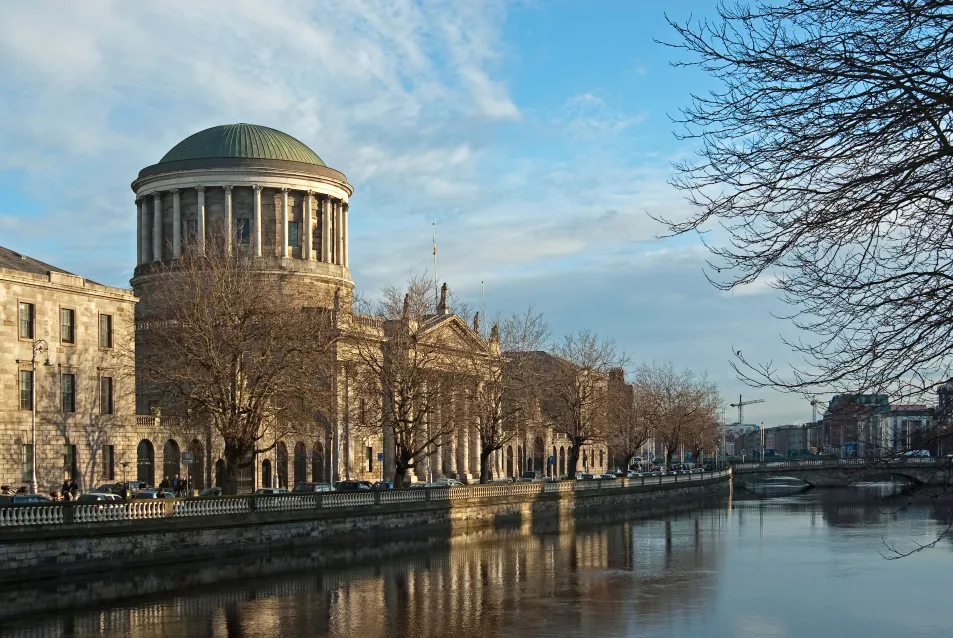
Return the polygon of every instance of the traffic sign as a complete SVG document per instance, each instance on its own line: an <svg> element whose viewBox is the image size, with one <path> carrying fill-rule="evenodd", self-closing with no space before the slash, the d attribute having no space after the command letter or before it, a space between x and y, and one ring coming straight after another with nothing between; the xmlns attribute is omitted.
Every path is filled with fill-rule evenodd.
<svg viewBox="0 0 953 638"><path fill-rule="evenodd" d="M378 461L382 461L384 456L382 452L378 452L380 453L377 453L377 459Z"/></svg>
<svg viewBox="0 0 953 638"><path fill-rule="evenodd" d="M183 452L181 455L181 461L187 465L192 463L194 459L193 453L189 452Z"/></svg>
<svg viewBox="0 0 953 638"><path fill-rule="evenodd" d="M555 456L549 456L548 459L548 464L551 465L555 465L556 463L556 461Z"/></svg>

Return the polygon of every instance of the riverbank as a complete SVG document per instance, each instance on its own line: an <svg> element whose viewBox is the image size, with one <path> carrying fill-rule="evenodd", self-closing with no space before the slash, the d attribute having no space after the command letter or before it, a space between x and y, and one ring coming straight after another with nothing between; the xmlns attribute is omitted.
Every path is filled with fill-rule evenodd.
<svg viewBox="0 0 953 638"><path fill-rule="evenodd" d="M333 564L374 563L384 558L424 550L435 551L479 538L480 532L493 533L504 530L524 536L571 532L579 525L598 525L627 519L650 518L688 510L729 495L731 477L723 476L676 484L625 486L576 492L539 493L533 498L516 495L420 502L325 511L260 512L227 516L76 524L0 531L0 618L37 610L37 606L51 609L107 601L123 595L144 595L221 580L247 578L288 569L304 560L308 568L319 569Z"/></svg>

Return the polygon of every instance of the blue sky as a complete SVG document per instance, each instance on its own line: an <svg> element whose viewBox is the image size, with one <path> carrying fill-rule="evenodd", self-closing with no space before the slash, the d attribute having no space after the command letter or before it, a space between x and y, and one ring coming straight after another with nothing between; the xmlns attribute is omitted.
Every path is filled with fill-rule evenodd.
<svg viewBox="0 0 953 638"><path fill-rule="evenodd" d="M780 305L766 284L728 295L710 288L703 275L705 253L696 237L662 240L650 215L682 216L689 212L681 195L668 186L673 161L693 153L692 145L675 139L670 119L693 93L710 89L707 77L669 64L677 53L652 41L674 37L657 2L350 1L334 3L253 1L134 3L87 1L80 3L22 3L5 5L0 38L0 244L102 282L127 287L135 257L135 208L129 182L188 134L220 123L247 122L276 127L302 140L352 181L350 265L359 289L368 294L431 267L431 223L437 223L441 275L460 297L479 305L480 281L485 281L490 315L533 306L546 314L556 335L585 327L614 338L635 362L659 360L709 373L727 397L756 396L767 401L746 411L746 421L771 425L810 418L810 406L801 398L745 389L729 368L732 348L778 363L792 359L777 335L791 330L771 315ZM712 2L679 1L662 5L674 19L712 15Z"/></svg>

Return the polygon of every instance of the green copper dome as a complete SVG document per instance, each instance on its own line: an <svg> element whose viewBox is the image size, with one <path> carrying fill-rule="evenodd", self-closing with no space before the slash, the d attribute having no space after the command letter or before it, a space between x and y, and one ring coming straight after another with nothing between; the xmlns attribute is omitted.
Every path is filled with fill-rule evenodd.
<svg viewBox="0 0 953 638"><path fill-rule="evenodd" d="M214 158L249 158L291 161L321 166L326 166L319 156L300 141L280 131L267 127L242 123L216 126L193 134L179 143L163 156L158 164L187 160Z"/></svg>

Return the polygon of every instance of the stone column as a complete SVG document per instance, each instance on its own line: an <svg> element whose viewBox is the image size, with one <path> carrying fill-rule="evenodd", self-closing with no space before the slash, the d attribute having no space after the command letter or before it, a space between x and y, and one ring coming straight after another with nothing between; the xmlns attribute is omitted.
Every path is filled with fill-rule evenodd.
<svg viewBox="0 0 953 638"><path fill-rule="evenodd" d="M253 186L253 240L252 238L254 254L257 258L262 256L262 239L261 226L262 222L261 209L261 194L262 186L257 184Z"/></svg>
<svg viewBox="0 0 953 638"><path fill-rule="evenodd" d="M470 427L467 421L464 418L458 440L459 444L458 455L458 478L462 478L468 481L472 479L470 462L469 442L470 444Z"/></svg>
<svg viewBox="0 0 953 638"><path fill-rule="evenodd" d="M197 186L197 242L200 251L204 253L206 245L206 222L205 199L205 186Z"/></svg>
<svg viewBox="0 0 953 638"><path fill-rule="evenodd" d="M447 456L447 465L446 469L447 473L453 475L454 477L458 476L457 463L457 439L456 432L455 430L447 436L447 440L446 442L449 448Z"/></svg>
<svg viewBox="0 0 953 638"><path fill-rule="evenodd" d="M341 202L341 254L344 256L340 263L347 269L347 210L349 206L347 202Z"/></svg>
<svg viewBox="0 0 953 638"><path fill-rule="evenodd" d="M339 265L343 265L342 231L342 212L343 206L341 201L337 201L335 204L335 249L334 253L335 259L335 263Z"/></svg>
<svg viewBox="0 0 953 638"><path fill-rule="evenodd" d="M312 206L311 208L312 195L312 191L305 191L303 198L303 208L304 214L303 231L304 235L302 244L303 258L309 261L313 259L312 250L312 241L313 236L312 229Z"/></svg>
<svg viewBox="0 0 953 638"><path fill-rule="evenodd" d="M141 265L146 262L145 255L147 251L146 236L146 207L145 200L141 198L136 198L137 214L137 265Z"/></svg>
<svg viewBox="0 0 953 638"><path fill-rule="evenodd" d="M223 186L225 197L225 244L226 252L230 254L233 246L235 233L233 218L232 193L232 185Z"/></svg>
<svg viewBox="0 0 953 638"><path fill-rule="evenodd" d="M152 261L161 261L162 257L162 226L161 203L161 193L153 193L154 204L153 225L153 246Z"/></svg>
<svg viewBox="0 0 953 638"><path fill-rule="evenodd" d="M289 254L288 242L289 238L289 188L282 188L281 219L281 247L280 254L282 258L287 258Z"/></svg>
<svg viewBox="0 0 953 638"><path fill-rule="evenodd" d="M179 189L170 189L173 194L173 258L178 260L181 256L181 218L180 195Z"/></svg>
<svg viewBox="0 0 953 638"><path fill-rule="evenodd" d="M331 200L328 196L322 200L322 261L325 263L331 263Z"/></svg>

